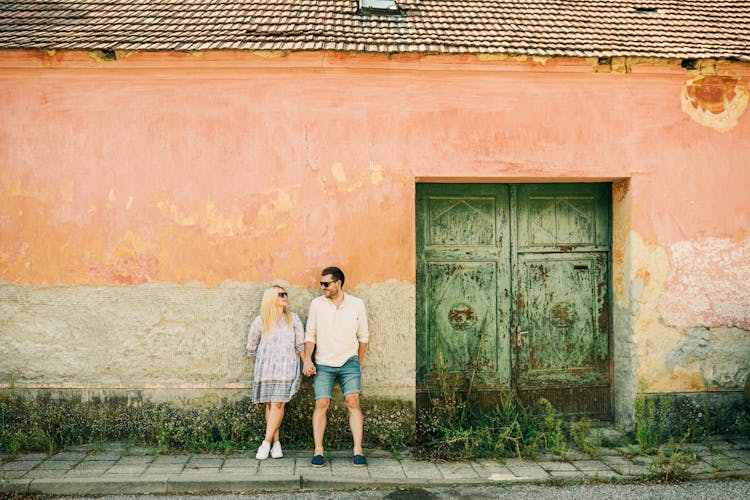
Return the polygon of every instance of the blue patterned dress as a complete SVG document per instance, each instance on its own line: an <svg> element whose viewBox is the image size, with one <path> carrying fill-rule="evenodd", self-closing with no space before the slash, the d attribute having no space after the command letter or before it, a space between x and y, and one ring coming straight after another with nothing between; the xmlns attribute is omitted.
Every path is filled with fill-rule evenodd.
<svg viewBox="0 0 750 500"><path fill-rule="evenodd" d="M256 403L267 402L288 402L299 389L301 380L301 361L298 353L304 350L304 329L301 321L296 314L292 313L292 325L288 324L284 315L271 333L263 335L264 327L261 316L256 317L249 329L247 337L246 352L248 356L256 358L255 362L252 395L252 401Z"/></svg>

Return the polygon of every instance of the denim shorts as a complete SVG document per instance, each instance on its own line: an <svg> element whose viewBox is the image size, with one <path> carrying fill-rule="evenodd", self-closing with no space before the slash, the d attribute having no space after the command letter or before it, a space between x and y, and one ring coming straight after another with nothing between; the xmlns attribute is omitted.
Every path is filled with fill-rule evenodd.
<svg viewBox="0 0 750 500"><path fill-rule="evenodd" d="M334 383L338 376L344 397L349 394L361 392L360 373L360 366L358 356L353 356L347 360L345 364L340 367L333 367L324 365L316 364L316 374L314 380L314 385L315 399L330 399L332 395Z"/></svg>

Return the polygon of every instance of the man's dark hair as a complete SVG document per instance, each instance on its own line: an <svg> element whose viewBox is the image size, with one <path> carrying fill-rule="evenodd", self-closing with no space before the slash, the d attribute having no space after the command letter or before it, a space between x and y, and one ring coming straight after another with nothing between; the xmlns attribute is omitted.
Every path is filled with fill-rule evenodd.
<svg viewBox="0 0 750 500"><path fill-rule="evenodd" d="M341 281L342 287L345 281L345 277L343 271L337 267L334 266L325 268L321 273L321 276L330 275L332 276L334 281Z"/></svg>

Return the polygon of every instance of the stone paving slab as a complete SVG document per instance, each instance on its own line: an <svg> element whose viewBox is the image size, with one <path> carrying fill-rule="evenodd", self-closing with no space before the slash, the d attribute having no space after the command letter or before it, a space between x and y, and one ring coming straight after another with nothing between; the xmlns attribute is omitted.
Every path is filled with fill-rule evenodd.
<svg viewBox="0 0 750 500"><path fill-rule="evenodd" d="M367 481L370 477L369 471L367 467L357 468L353 466L351 460L341 459L333 459L331 465L332 476L344 478L351 480Z"/></svg>
<svg viewBox="0 0 750 500"><path fill-rule="evenodd" d="M82 460L86 456L86 452L74 452L61 452L53 455L48 458L48 461L71 461L78 462Z"/></svg>
<svg viewBox="0 0 750 500"><path fill-rule="evenodd" d="M136 447L132 447L127 450L127 454L131 456L142 456L155 455L155 451L151 448Z"/></svg>
<svg viewBox="0 0 750 500"><path fill-rule="evenodd" d="M116 464L116 460L112 460L106 461L102 460L100 461L82 461L78 463L75 467L76 470L84 470L103 469L107 469Z"/></svg>
<svg viewBox="0 0 750 500"><path fill-rule="evenodd" d="M750 450L727 450L722 452L722 454L736 459L744 462L750 465Z"/></svg>
<svg viewBox="0 0 750 500"><path fill-rule="evenodd" d="M220 473L220 467L204 467L202 468L184 468L181 473L182 476L192 476L218 474Z"/></svg>
<svg viewBox="0 0 750 500"><path fill-rule="evenodd" d="M724 459L720 459L710 465L718 470L725 471L733 471L747 469L749 465L741 461L728 457Z"/></svg>
<svg viewBox="0 0 750 500"><path fill-rule="evenodd" d="M256 465L262 469L281 468L291 468L293 469L296 463L297 459L293 457L285 457L277 459L270 458L265 460L260 461L256 460L258 464Z"/></svg>
<svg viewBox="0 0 750 500"><path fill-rule="evenodd" d="M175 455L157 455L151 463L154 464L169 464L178 463L185 464L191 459L191 455L180 454Z"/></svg>
<svg viewBox="0 0 750 500"><path fill-rule="evenodd" d="M320 478L321 477L332 477L332 468L330 459L326 461L323 467L313 467L308 460L297 460L295 467L295 475L308 477L307 476Z"/></svg>
<svg viewBox="0 0 750 500"><path fill-rule="evenodd" d="M192 466L203 467L207 466L210 467L220 467L224 461L224 457L198 456L192 456L188 461L186 467L194 467Z"/></svg>
<svg viewBox="0 0 750 500"><path fill-rule="evenodd" d="M611 470L603 470L583 471L584 475L587 480L606 481L618 479L624 479L624 476L610 469Z"/></svg>
<svg viewBox="0 0 750 500"><path fill-rule="evenodd" d="M237 468L248 468L257 469L259 465L259 461L254 458L238 458L230 457L223 463L222 469Z"/></svg>
<svg viewBox="0 0 750 500"><path fill-rule="evenodd" d="M90 453L82 460L84 461L115 461L119 460L122 456L121 452L111 451L97 451Z"/></svg>
<svg viewBox="0 0 750 500"><path fill-rule="evenodd" d="M123 456L118 460L116 465L125 466L146 466L154 461L155 457L151 456Z"/></svg>
<svg viewBox="0 0 750 500"><path fill-rule="evenodd" d="M649 467L632 464L613 467L613 470L623 475L628 476L640 477L648 475L650 471Z"/></svg>
<svg viewBox="0 0 750 500"><path fill-rule="evenodd" d="M3 464L2 469L3 471L22 470L27 471L32 469L39 465L42 461L14 461Z"/></svg>
<svg viewBox="0 0 750 500"><path fill-rule="evenodd" d="M470 463L462 463L441 463L437 464L437 467L444 479L450 480L465 479L479 479L479 476Z"/></svg>
<svg viewBox="0 0 750 500"><path fill-rule="evenodd" d="M532 462L525 462L522 464L518 465L514 463L506 463L506 466L510 469L512 473L518 477L523 477L533 481L546 480L550 479L551 477L542 467Z"/></svg>
<svg viewBox="0 0 750 500"><path fill-rule="evenodd" d="M572 471L548 471L552 478L559 480L576 481L585 479L585 473L581 471L576 470Z"/></svg>
<svg viewBox="0 0 750 500"><path fill-rule="evenodd" d="M570 450L565 453L565 461L582 460L590 458L588 454L581 452L577 450Z"/></svg>
<svg viewBox="0 0 750 500"><path fill-rule="evenodd" d="M691 474L698 474L711 473L716 469L708 463L699 459L695 464L690 465L688 468Z"/></svg>
<svg viewBox="0 0 750 500"><path fill-rule="evenodd" d="M374 465L368 465L368 470L372 479L379 477L397 479L406 479L407 476L400 464L376 464Z"/></svg>
<svg viewBox="0 0 750 500"><path fill-rule="evenodd" d="M9 470L0 472L0 483L6 480L19 479L26 475L29 472L26 470Z"/></svg>
<svg viewBox="0 0 750 500"><path fill-rule="evenodd" d="M602 457L607 456L615 456L619 455L618 451L614 449L602 447L599 447L597 451L597 455Z"/></svg>
<svg viewBox="0 0 750 500"><path fill-rule="evenodd" d="M68 470L74 467L78 462L78 461L49 460L48 460L40 463L35 469L40 470Z"/></svg>
<svg viewBox="0 0 750 500"><path fill-rule="evenodd" d="M172 475L181 473L185 467L179 463L175 463L173 464L166 464L150 465L142 474L153 474Z"/></svg>
<svg viewBox="0 0 750 500"><path fill-rule="evenodd" d="M604 462L597 460L579 460L571 463L577 469L581 471L611 470Z"/></svg>
<svg viewBox="0 0 750 500"><path fill-rule="evenodd" d="M405 459L401 461L401 466L408 478L421 479L442 479L443 477L436 464L428 462L420 462L409 459Z"/></svg>
<svg viewBox="0 0 750 500"><path fill-rule="evenodd" d="M52 478L61 478L65 476L68 471L67 469L35 469L28 472L22 477L25 478L37 479Z"/></svg>
<svg viewBox="0 0 750 500"><path fill-rule="evenodd" d="M15 461L40 461L48 459L48 455L43 453L26 453L24 454L20 454L16 456Z"/></svg>
<svg viewBox="0 0 750 500"><path fill-rule="evenodd" d="M483 460L479 461L473 462L471 464L477 474L481 478L489 478L495 476L496 478L502 476L511 476L515 477L508 467L498 462L489 460Z"/></svg>
<svg viewBox="0 0 750 500"><path fill-rule="evenodd" d="M572 464L565 462L546 462L538 462L538 465L548 472L573 472L577 470Z"/></svg>
<svg viewBox="0 0 750 500"><path fill-rule="evenodd" d="M115 464L106 471L105 474L110 475L124 474L133 475L133 474L138 475L143 473L146 469L148 465L123 465Z"/></svg>

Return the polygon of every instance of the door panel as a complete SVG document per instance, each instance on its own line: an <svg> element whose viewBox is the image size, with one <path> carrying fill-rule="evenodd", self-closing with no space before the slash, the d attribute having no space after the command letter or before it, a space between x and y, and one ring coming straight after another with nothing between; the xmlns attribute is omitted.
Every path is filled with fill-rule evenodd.
<svg viewBox="0 0 750 500"><path fill-rule="evenodd" d="M602 309L606 308L606 298L600 295L601 288L595 285L606 281L606 265L603 254L580 254L560 256L553 254L544 256L526 255L520 258L519 279L524 306L521 312L522 331L526 331L520 342L518 360L518 387L544 386L579 385L594 381L606 381L608 344L607 328L600 332L598 319L603 315Z"/></svg>
<svg viewBox="0 0 750 500"><path fill-rule="evenodd" d="M429 263L428 280L428 292L431 297L428 340L430 358L436 362L437 366L452 373L460 373L467 374L473 368L477 368L478 380L481 386L491 386L498 367L498 337L496 327L497 302L496 294L491 291L495 289L497 279L495 262L466 262L464 263Z"/></svg>
<svg viewBox="0 0 750 500"><path fill-rule="evenodd" d="M509 236L509 187L504 185L433 184L417 186L417 265L417 331L417 375L418 391L425 391L424 384L436 368L463 376L476 369L475 387L486 393L510 388L511 345L509 341L510 317Z"/></svg>
<svg viewBox="0 0 750 500"><path fill-rule="evenodd" d="M494 197L431 196L427 199L429 219L428 245L461 246L495 246L496 236L496 201Z"/></svg>
<svg viewBox="0 0 750 500"><path fill-rule="evenodd" d="M525 184L517 186L517 248L519 252L548 250L553 251L566 251L599 249L607 252L609 245L609 192L606 184Z"/></svg>

